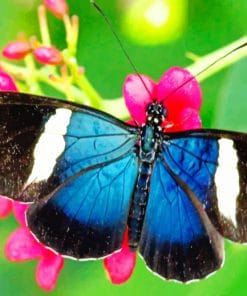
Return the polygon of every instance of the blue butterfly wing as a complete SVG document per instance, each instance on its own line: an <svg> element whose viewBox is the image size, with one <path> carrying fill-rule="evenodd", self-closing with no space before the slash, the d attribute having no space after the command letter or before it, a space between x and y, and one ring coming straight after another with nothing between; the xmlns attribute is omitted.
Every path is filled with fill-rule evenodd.
<svg viewBox="0 0 247 296"><path fill-rule="evenodd" d="M41 242L55 250L61 254L77 258L97 258L105 256L119 249L120 249L127 221L130 203L134 188L138 171L137 158L135 153L129 153L121 159L95 169L83 171L79 176L69 182L61 189L54 193L50 199L30 206L27 216L28 224L31 230Z"/></svg>
<svg viewBox="0 0 247 296"><path fill-rule="evenodd" d="M187 132L185 137L175 139L171 137L169 144L164 143L162 155L175 174L181 178L194 193L203 205L209 217L217 229L223 236L228 238L233 241L242 242L247 242L247 192L246 188L247 180L247 135L242 133L213 130L199 130L195 131Z"/></svg>
<svg viewBox="0 0 247 296"><path fill-rule="evenodd" d="M2 165L0 172L0 193L21 201L28 202L39 200L49 195L69 178L77 174L82 170L94 167L121 157L133 148L137 139L137 131L133 128L107 114L88 107L42 97L12 93L0 94L0 158Z"/></svg>
<svg viewBox="0 0 247 296"><path fill-rule="evenodd" d="M40 241L62 254L78 258L95 258L105 256L120 248L125 230L130 201L135 183L137 172L137 158L135 148L138 135L138 130L105 113L80 105L31 95L8 93L0 94L0 158L4 166L0 171L0 193L10 196L17 200L36 203L29 207L27 219L29 227Z"/></svg>
<svg viewBox="0 0 247 296"><path fill-rule="evenodd" d="M210 224L206 216L203 217L202 209L198 209L191 201L188 195L180 186L177 181L164 165L163 161L159 157L155 164L151 181L149 197L140 243L140 252L148 267L157 274L167 279L172 279L184 282L202 278L220 267L223 259L223 251L221 238Z"/></svg>
<svg viewBox="0 0 247 296"><path fill-rule="evenodd" d="M246 134L211 130L199 130L182 133L170 134L165 135L160 154L155 164L151 181L150 191L140 246L140 251L148 266L155 272L165 278L174 279L185 282L195 279L203 278L221 266L223 258L223 250L221 234L233 240L240 241L246 240L246 197L246 164L247 138ZM222 192L226 193L228 189L230 195L219 196ZM232 185L239 190L231 191ZM232 224L236 218L237 225ZM233 210L228 211L233 205Z"/></svg>

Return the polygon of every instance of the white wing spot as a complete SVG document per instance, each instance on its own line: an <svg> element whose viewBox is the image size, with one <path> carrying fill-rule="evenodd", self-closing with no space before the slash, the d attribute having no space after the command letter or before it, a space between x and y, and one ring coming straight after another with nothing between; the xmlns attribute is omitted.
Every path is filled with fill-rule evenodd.
<svg viewBox="0 0 247 296"><path fill-rule="evenodd" d="M34 150L33 157L34 155L34 164L30 175L24 187L26 187L34 182L39 182L48 179L52 173L55 166L57 158L61 155L65 148L65 141L63 135L66 135L68 125L69 125L72 112L71 110L60 108L58 108L55 114L51 116L45 125L45 128L38 141Z"/></svg>
<svg viewBox="0 0 247 296"><path fill-rule="evenodd" d="M232 222L237 228L236 216L237 198L239 194L240 190L239 182L238 163L238 158L236 150L233 146L234 141L227 139L219 139L219 151L218 166L215 177L216 189L217 191L218 207L221 214L232 221Z"/></svg>

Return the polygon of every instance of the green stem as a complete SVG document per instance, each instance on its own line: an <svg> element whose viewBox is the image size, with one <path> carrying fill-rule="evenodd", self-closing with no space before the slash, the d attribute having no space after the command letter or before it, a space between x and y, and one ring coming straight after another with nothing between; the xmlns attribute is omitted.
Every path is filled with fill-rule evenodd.
<svg viewBox="0 0 247 296"><path fill-rule="evenodd" d="M63 83L54 82L51 78L50 80L49 73L47 67L44 67L39 70L36 69L33 73L32 71L32 76L37 80L42 82L52 87L58 91L66 95ZM14 65L4 61L0 61L0 66L6 70L6 71L12 75L18 80L24 81L26 85L26 81L29 79L30 74L29 70L25 67ZM77 87L73 85L72 84L71 89L73 94L73 98L76 98L75 102L83 104L90 105L90 101L86 94ZM26 86L25 87L25 92L30 92L30 89L26 90ZM22 91L24 90L23 88Z"/></svg>
<svg viewBox="0 0 247 296"><path fill-rule="evenodd" d="M32 56L30 54L26 56L24 60L26 65L27 71L28 69L28 74L26 78L26 83L29 89L30 93L41 94L42 94L42 92L39 85L35 75L36 69L34 61Z"/></svg>
<svg viewBox="0 0 247 296"><path fill-rule="evenodd" d="M1 67L11 74L15 76L15 78L22 80L25 80L27 78L28 74L28 69L26 67L20 66L15 65L2 60L0 62L0 67Z"/></svg>
<svg viewBox="0 0 247 296"><path fill-rule="evenodd" d="M77 46L79 30L79 20L78 16L72 16L71 20L70 18L66 13L63 17L64 27L65 25L66 37L67 47L69 52L71 56L75 57L77 52Z"/></svg>
<svg viewBox="0 0 247 296"><path fill-rule="evenodd" d="M77 46L79 27L79 20L77 16L74 16L70 19L69 15L65 14L63 17L64 27L65 25L66 37L67 47L70 54L70 56L76 57L77 47Z"/></svg>
<svg viewBox="0 0 247 296"><path fill-rule="evenodd" d="M244 36L244 37L232 43L213 52L198 59L195 63L188 67L186 68L196 77L198 72L204 71L201 74L198 75L197 79L198 81L202 81L230 65L234 63L242 58L247 56L247 46L240 49L227 56L221 60L220 61L219 59L234 49L243 44L247 42L247 36ZM208 70L202 71L208 67L208 66L216 61L219 60L218 62L213 65Z"/></svg>
<svg viewBox="0 0 247 296"><path fill-rule="evenodd" d="M73 56L71 56L68 50L64 50L63 53L64 60L66 65L67 65L70 70L73 77L74 83L78 85L78 86L89 98L92 106L99 108L101 107L102 99L101 97L95 89L91 84L84 74L79 72L79 66L78 66L76 58Z"/></svg>
<svg viewBox="0 0 247 296"><path fill-rule="evenodd" d="M58 91L62 93L66 96L67 94L63 83L60 83L52 80L48 75L41 71L37 71L35 74L37 78L38 79L44 83L51 86ZM86 94L74 85L70 85L71 89L72 97L73 101L77 103L89 105L90 103L90 101Z"/></svg>
<svg viewBox="0 0 247 296"><path fill-rule="evenodd" d="M48 25L47 21L46 10L45 6L41 5L38 8L38 15L40 31L42 43L44 45L49 46L51 45L51 41L49 31Z"/></svg>

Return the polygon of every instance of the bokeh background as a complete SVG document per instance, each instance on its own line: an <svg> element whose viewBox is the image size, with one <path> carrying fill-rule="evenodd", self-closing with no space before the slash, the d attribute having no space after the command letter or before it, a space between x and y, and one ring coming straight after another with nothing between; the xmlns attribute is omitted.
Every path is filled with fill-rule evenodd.
<svg viewBox="0 0 247 296"><path fill-rule="evenodd" d="M186 67L192 63L186 56L186 52L192 52L198 56L202 56L219 48L245 35L247 31L247 0L241 0L151 0L98 0L102 7L111 20L114 27L139 71L148 75L157 81L164 71L174 65ZM183 295L246 295L247 261L247 247L225 241L226 256L224 267L214 275L204 280L186 285L161 280L146 269L143 261L139 258L133 275L127 283L120 286L114 286L107 280L101 261L84 263L67 260L61 274L56 289L50 295L68 296L77 295ZM101 17L90 5L88 0L68 0L71 13L79 15L80 19L80 35L78 57L80 64L85 67L87 76L92 83L102 96L106 98L114 98L122 96L122 84L126 75L133 72L116 41ZM202 85L204 96L202 112L203 126L246 131L247 125L247 59L242 60L204 81ZM0 221L0 295L21 295L30 296L46 295L47 293L39 289L34 278L35 269L37 262L15 263L8 262L3 255L4 242L8 236L18 225L12 216L7 219ZM36 13L36 9L41 0L12 0L0 2L0 30L1 34L0 43L1 48L8 42L16 38L17 31L24 31L28 34L39 34ZM60 21L49 15L49 20L52 30L53 43L62 49L64 45L64 29ZM166 9L162 18L161 9Z"/></svg>

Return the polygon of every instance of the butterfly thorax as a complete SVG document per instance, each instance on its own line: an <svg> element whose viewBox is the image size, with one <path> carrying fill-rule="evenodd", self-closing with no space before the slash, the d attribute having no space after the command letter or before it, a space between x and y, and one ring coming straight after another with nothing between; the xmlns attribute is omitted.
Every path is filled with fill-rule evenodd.
<svg viewBox="0 0 247 296"><path fill-rule="evenodd" d="M148 106L146 113L147 118L146 123L142 128L140 148L140 159L143 161L154 163L153 162L155 158L155 155L158 149L159 145L161 141L162 123L165 118L167 112L165 108L160 104L156 103L153 103Z"/></svg>
<svg viewBox="0 0 247 296"><path fill-rule="evenodd" d="M142 128L139 155L139 169L137 181L135 189L133 196L131 207L129 215L128 225L129 229L129 247L133 250L137 250L140 239L149 193L150 181L151 176L153 168L154 161L159 150L160 145L161 141L162 129L161 125L165 117L166 113L166 109L160 104L156 103L153 103L148 106L146 114L147 116L146 124Z"/></svg>

